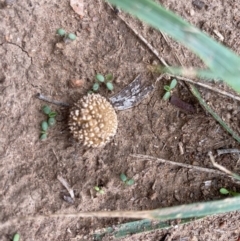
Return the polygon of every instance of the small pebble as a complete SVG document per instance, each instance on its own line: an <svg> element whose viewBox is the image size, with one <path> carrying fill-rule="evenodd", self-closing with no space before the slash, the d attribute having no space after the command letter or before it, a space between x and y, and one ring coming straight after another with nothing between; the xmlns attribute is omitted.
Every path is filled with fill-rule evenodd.
<svg viewBox="0 0 240 241"><path fill-rule="evenodd" d="M64 195L63 197L64 201L69 202L67 203L73 204L74 202L74 200L69 196Z"/></svg>
<svg viewBox="0 0 240 241"><path fill-rule="evenodd" d="M226 118L228 120L230 120L232 116L230 113L227 113Z"/></svg>
<svg viewBox="0 0 240 241"><path fill-rule="evenodd" d="M203 1L199 0L193 0L192 2L193 6L194 6L200 10L205 6L205 3Z"/></svg>
<svg viewBox="0 0 240 241"><path fill-rule="evenodd" d="M82 79L78 79L76 80L75 78L74 80L70 80L69 83L70 87L74 88L78 88L84 86L85 82L86 81Z"/></svg>
<svg viewBox="0 0 240 241"><path fill-rule="evenodd" d="M11 5L15 2L17 1L15 0L5 0L5 4L7 5Z"/></svg>
<svg viewBox="0 0 240 241"><path fill-rule="evenodd" d="M92 20L94 22L98 21L100 19L97 17L93 17Z"/></svg>
<svg viewBox="0 0 240 241"><path fill-rule="evenodd" d="M195 12L192 8L189 13L191 15L189 16L194 16L195 14Z"/></svg>

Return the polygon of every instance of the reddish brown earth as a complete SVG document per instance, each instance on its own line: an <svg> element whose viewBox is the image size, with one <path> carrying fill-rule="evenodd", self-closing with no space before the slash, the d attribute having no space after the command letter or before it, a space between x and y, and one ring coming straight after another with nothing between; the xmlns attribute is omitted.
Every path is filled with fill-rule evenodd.
<svg viewBox="0 0 240 241"><path fill-rule="evenodd" d="M131 154L141 154L208 168L213 168L207 153L211 150L215 154L217 149L232 148L239 148L239 144L208 114L204 111L185 86L180 81L173 93L194 106L196 113L185 113L162 99L164 92L163 86L170 83L168 79L163 79L157 83L153 92L137 106L128 110L117 112L119 123L118 132L114 139L102 149L87 149L73 139L69 132L67 124L69 109L64 107L50 106L58 113L56 126L49 130L48 139L42 143L39 139L41 121L46 118L40 110L45 103L36 98L36 93L42 93L55 99L72 104L91 89L96 73L114 73L114 92L110 93L103 87L99 93L108 98L119 91L132 81L140 73L149 85L155 83L158 75L150 73L147 66L152 63L159 63L153 54L104 1L85 1L85 15L82 19L74 12L67 1L15 1L7 7L0 1L0 186L0 220L4 222L18 216L32 216L44 214L108 210L146 210L224 198L218 193L221 186L240 192L240 187L229 178L213 173L206 173L161 163L133 158ZM213 30L217 30L224 38L223 44L240 54L240 9L238 1L231 0L209 2L194 4L190 1L162 0L162 4L180 15L219 41ZM9 241L15 232L19 232L22 240L59 240L92 240L92 235L96 230L131 221L127 219L65 218L39 220L19 221L0 229L0 240ZM239 228L240 212L235 212L210 217L184 225L175 226L170 229L125 237L121 240L152 240L156 241L169 240L193 241L202 240L239 240ZM179 65L176 54L184 66L203 66L202 62L185 48L169 39L168 44L159 32L127 16L127 21L155 47L162 57L171 65ZM204 88L198 88L213 109L239 134L239 103L235 100L215 93ZM235 172L239 172L239 156L235 154L226 154L216 158L217 162ZM69 194L57 179L57 175L64 177L74 190L76 198L74 204L64 201L63 196ZM64 44L59 36L55 34L59 27L76 34L78 39L68 44ZM119 174L124 173L135 180L135 184L127 187L120 181ZM70 86L69 81L83 79L86 83L78 88ZM94 190L95 185L102 186L105 193L101 195ZM211 83L219 89L228 89L221 83ZM179 143L183 144L183 155L179 149ZM107 236L102 240L115 240ZM205 185L206 181L212 181L210 186Z"/></svg>

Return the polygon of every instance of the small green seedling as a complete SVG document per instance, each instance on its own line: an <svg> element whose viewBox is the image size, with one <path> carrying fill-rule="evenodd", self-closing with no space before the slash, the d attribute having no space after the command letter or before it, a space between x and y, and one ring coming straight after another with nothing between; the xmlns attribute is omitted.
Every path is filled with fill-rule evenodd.
<svg viewBox="0 0 240 241"><path fill-rule="evenodd" d="M67 38L73 41L76 39L76 35L72 33L69 33L67 36Z"/></svg>
<svg viewBox="0 0 240 241"><path fill-rule="evenodd" d="M134 180L132 179L128 179L126 175L123 173L121 173L120 176L120 178L125 184L130 186L134 184Z"/></svg>
<svg viewBox="0 0 240 241"><path fill-rule="evenodd" d="M51 112L51 108L48 106L43 106L42 110L44 114L49 115Z"/></svg>
<svg viewBox="0 0 240 241"><path fill-rule="evenodd" d="M56 32L59 36L63 37L63 41L66 43L70 41L74 41L76 39L76 35L72 33L67 33L64 29L60 28L59 29L58 28Z"/></svg>
<svg viewBox="0 0 240 241"><path fill-rule="evenodd" d="M56 121L54 117L50 117L48 120L48 125L51 126L55 125Z"/></svg>
<svg viewBox="0 0 240 241"><path fill-rule="evenodd" d="M113 80L113 76L110 72L109 74L106 74L105 77L106 81L111 82Z"/></svg>
<svg viewBox="0 0 240 241"><path fill-rule="evenodd" d="M113 91L114 88L112 83L111 81L113 80L113 76L112 74L108 74L104 76L102 74L98 73L95 77L96 81L93 86L92 89L93 92L97 92L99 89L101 83L104 83L108 90Z"/></svg>
<svg viewBox="0 0 240 241"><path fill-rule="evenodd" d="M168 87L168 85L166 85L164 86L164 90L166 90L166 91L163 97L163 100L168 100L170 98L172 90L176 87L177 83L177 80L175 79L173 79Z"/></svg>
<svg viewBox="0 0 240 241"><path fill-rule="evenodd" d="M99 83L96 82L96 84L95 82L92 88L92 89L94 92L98 91L99 87Z"/></svg>
<svg viewBox="0 0 240 241"><path fill-rule="evenodd" d="M222 188L218 191L222 194L225 195L236 196L240 196L240 193L229 190L225 189L227 188Z"/></svg>
<svg viewBox="0 0 240 241"><path fill-rule="evenodd" d="M55 112L50 112L48 115L49 118L53 118L56 117L57 113Z"/></svg>
<svg viewBox="0 0 240 241"><path fill-rule="evenodd" d="M113 84L111 82L107 82L106 85L107 89L111 91L113 91Z"/></svg>
<svg viewBox="0 0 240 241"><path fill-rule="evenodd" d="M40 140L43 141L47 139L47 133L42 133L40 137Z"/></svg>
<svg viewBox="0 0 240 241"><path fill-rule="evenodd" d="M45 121L44 120L41 124L42 131L45 132L47 131L48 127L48 123Z"/></svg>
<svg viewBox="0 0 240 241"><path fill-rule="evenodd" d="M13 240L14 241L19 241L20 240L20 236L17 232L15 235L14 233Z"/></svg>
<svg viewBox="0 0 240 241"><path fill-rule="evenodd" d="M40 140L44 141L45 140L47 139L47 132L48 128L54 125L55 125L56 121L55 118L57 114L56 112L50 110L52 109L48 106L46 104L42 109L43 113L47 115L48 116L48 120L46 121L42 121L41 126L41 131Z"/></svg>
<svg viewBox="0 0 240 241"><path fill-rule="evenodd" d="M103 189L97 186L94 187L95 191L96 191L101 194L104 194L104 190L101 190Z"/></svg>
<svg viewBox="0 0 240 241"><path fill-rule="evenodd" d="M60 28L58 29L57 30L57 34L60 36L65 36L66 32L64 29Z"/></svg>
<svg viewBox="0 0 240 241"><path fill-rule="evenodd" d="M104 76L101 74L97 74L95 77L97 81L102 82L102 84L105 80Z"/></svg>

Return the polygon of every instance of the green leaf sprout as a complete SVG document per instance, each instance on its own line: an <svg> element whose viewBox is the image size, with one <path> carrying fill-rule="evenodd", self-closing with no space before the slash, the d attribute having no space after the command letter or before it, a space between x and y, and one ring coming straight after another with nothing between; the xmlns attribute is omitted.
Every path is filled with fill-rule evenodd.
<svg viewBox="0 0 240 241"><path fill-rule="evenodd" d="M120 178L123 182L126 182L127 180L127 176L125 174L121 173Z"/></svg>
<svg viewBox="0 0 240 241"><path fill-rule="evenodd" d="M169 99L171 95L171 91L175 88L177 84L177 80L175 79L173 79L168 87L168 85L166 85L164 86L164 90L166 91L163 97L163 100L167 100Z"/></svg>
<svg viewBox="0 0 240 241"><path fill-rule="evenodd" d="M66 43L73 41L76 39L76 35L73 33L67 33L64 29L60 28L59 29L58 28L56 32L59 36L63 37L63 41Z"/></svg>
<svg viewBox="0 0 240 241"><path fill-rule="evenodd" d="M58 29L57 30L57 34L60 36L65 36L66 32L64 29L60 28Z"/></svg>
<svg viewBox="0 0 240 241"><path fill-rule="evenodd" d="M111 82L113 79L113 75L111 73L107 74L104 76L101 74L99 73L95 75L96 82L94 84L92 88L93 91L95 92L99 90L100 84L104 83L108 90L113 91L114 88L112 82Z"/></svg>
<svg viewBox="0 0 240 241"><path fill-rule="evenodd" d="M41 125L42 131L46 132L48 128L48 123L46 121L42 121Z"/></svg>
<svg viewBox="0 0 240 241"><path fill-rule="evenodd" d="M76 35L72 33L69 33L67 36L67 38L73 41L76 39Z"/></svg>
<svg viewBox="0 0 240 241"><path fill-rule="evenodd" d="M95 77L97 81L102 82L102 84L105 80L104 76L101 74L97 74Z"/></svg>
<svg viewBox="0 0 240 241"><path fill-rule="evenodd" d="M55 125L56 122L55 117L57 116L57 112L51 111L51 108L48 106L46 105L42 107L42 109L43 113L47 115L48 116L48 120L46 121L42 121L41 124L41 131L40 140L42 140L42 141L47 139L47 131L49 127Z"/></svg>
<svg viewBox="0 0 240 241"><path fill-rule="evenodd" d="M235 192L230 190L225 189L227 188L222 188L218 191L222 194L225 195L236 196L240 196L240 193L239 192Z"/></svg>
<svg viewBox="0 0 240 241"><path fill-rule="evenodd" d="M174 78L171 82L169 88L170 86L170 90L174 89L175 88L177 84L177 80L175 79Z"/></svg>
<svg viewBox="0 0 240 241"><path fill-rule="evenodd" d="M51 112L47 115L50 117L56 117L57 113L55 112Z"/></svg>
<svg viewBox="0 0 240 241"><path fill-rule="evenodd" d="M103 194L104 194L104 190L101 190L103 189L97 186L94 187L94 188L98 193Z"/></svg>
<svg viewBox="0 0 240 241"><path fill-rule="evenodd" d="M111 91L113 90L113 84L111 82L107 82L106 85L107 89Z"/></svg>
<svg viewBox="0 0 240 241"><path fill-rule="evenodd" d="M98 91L99 87L99 83L96 82L96 84L95 82L92 88L92 89L94 92Z"/></svg>
<svg viewBox="0 0 240 241"><path fill-rule="evenodd" d="M42 110L44 114L49 115L51 112L51 108L49 106L45 105L46 106L43 106Z"/></svg>
<svg viewBox="0 0 240 241"><path fill-rule="evenodd" d="M132 179L130 179L125 182L125 183L130 186L134 184L134 180Z"/></svg>
<svg viewBox="0 0 240 241"><path fill-rule="evenodd" d="M20 240L20 236L17 232L15 235L14 233L13 240L14 241L19 241Z"/></svg>
<svg viewBox="0 0 240 241"><path fill-rule="evenodd" d="M48 125L51 126L55 125L56 121L54 117L50 117L48 120Z"/></svg>
<svg viewBox="0 0 240 241"><path fill-rule="evenodd" d="M121 173L120 176L121 181L123 181L126 185L130 186L134 184L134 180L132 179L128 179L126 175L123 173Z"/></svg>
<svg viewBox="0 0 240 241"><path fill-rule="evenodd" d="M42 135L41 133L40 140L43 141L47 139L47 133L43 133Z"/></svg>
<svg viewBox="0 0 240 241"><path fill-rule="evenodd" d="M113 80L113 74L109 73L110 74L106 74L105 77L106 81L108 81L108 82Z"/></svg>

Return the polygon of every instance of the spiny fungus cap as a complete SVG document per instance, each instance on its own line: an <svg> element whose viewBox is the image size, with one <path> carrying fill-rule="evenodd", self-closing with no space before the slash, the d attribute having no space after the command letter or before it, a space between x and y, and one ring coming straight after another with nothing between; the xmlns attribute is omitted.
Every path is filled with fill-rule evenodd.
<svg viewBox="0 0 240 241"><path fill-rule="evenodd" d="M70 130L73 135L73 137L82 142L85 146L92 147L101 147L108 143L112 137L116 134L118 124L117 117L116 113L112 105L102 96L98 94L88 94L80 99L72 108L70 112L69 123Z"/></svg>

